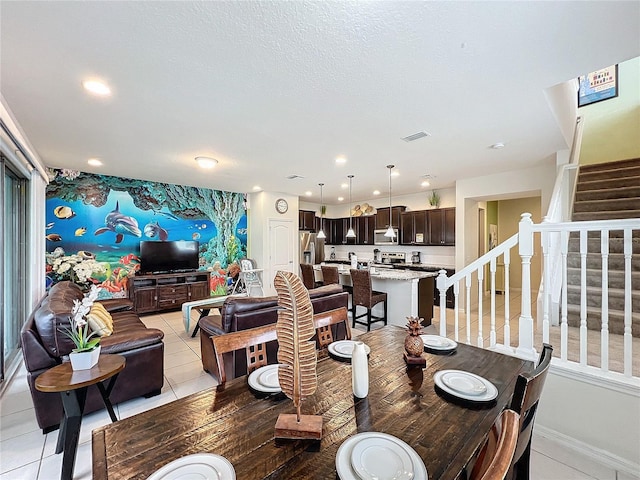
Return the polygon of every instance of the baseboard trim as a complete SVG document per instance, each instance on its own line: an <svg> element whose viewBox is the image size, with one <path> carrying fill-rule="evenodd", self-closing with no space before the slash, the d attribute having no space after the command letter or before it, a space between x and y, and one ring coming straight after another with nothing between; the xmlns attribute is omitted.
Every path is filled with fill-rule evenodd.
<svg viewBox="0 0 640 480"><path fill-rule="evenodd" d="M623 472L636 478L640 469L640 464L632 462L605 450L592 446L574 438L544 426L536 424L534 430L534 435L544 437L547 441L555 443L592 459L596 462L611 468L617 471Z"/></svg>

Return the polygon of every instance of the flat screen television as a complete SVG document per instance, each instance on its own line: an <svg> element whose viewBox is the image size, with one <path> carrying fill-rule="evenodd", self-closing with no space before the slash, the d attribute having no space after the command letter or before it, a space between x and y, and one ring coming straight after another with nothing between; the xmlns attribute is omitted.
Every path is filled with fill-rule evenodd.
<svg viewBox="0 0 640 480"><path fill-rule="evenodd" d="M199 265L199 241L140 241L140 273L146 274L153 273L164 273L194 271L198 269Z"/></svg>

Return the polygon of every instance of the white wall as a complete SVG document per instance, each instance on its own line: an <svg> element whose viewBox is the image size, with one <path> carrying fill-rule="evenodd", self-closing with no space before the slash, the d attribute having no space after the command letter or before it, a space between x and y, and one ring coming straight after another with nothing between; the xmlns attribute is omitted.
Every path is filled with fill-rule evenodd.
<svg viewBox="0 0 640 480"><path fill-rule="evenodd" d="M263 276L264 291L265 295L274 295L276 291L268 288L275 274L272 270L269 255L269 236L268 227L270 219L277 220L288 219L292 221L291 235L294 246L294 259L293 271L299 273L299 258L297 254L299 249L298 220L299 201L297 196L274 192L248 193L248 257L256 260L258 268L264 269ZM275 208L275 203L278 198L284 198L289 204L288 211L284 214L278 213Z"/></svg>
<svg viewBox="0 0 640 480"><path fill-rule="evenodd" d="M456 270L462 269L468 263L477 258L478 242L478 209L481 202L537 196L541 196L541 211L547 211L556 176L555 155L542 162L539 166L456 181L456 244L455 248Z"/></svg>
<svg viewBox="0 0 640 480"><path fill-rule="evenodd" d="M537 412L535 431L539 434L562 441L564 445L579 451L600 463L607 464L617 470L636 475L640 472L640 398L637 388L626 391L619 391L602 387L581 379L577 374L570 372L564 374L552 365L546 381Z"/></svg>

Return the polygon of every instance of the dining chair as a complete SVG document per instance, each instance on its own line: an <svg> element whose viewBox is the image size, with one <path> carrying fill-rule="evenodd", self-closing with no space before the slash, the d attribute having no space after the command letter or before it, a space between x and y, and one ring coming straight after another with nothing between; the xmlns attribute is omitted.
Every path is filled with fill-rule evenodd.
<svg viewBox="0 0 640 480"><path fill-rule="evenodd" d="M223 356L226 353L244 349L246 353L247 363L247 373L250 373L259 367L267 365L267 360L266 343L277 339L276 323L250 329L219 335L212 336L213 348L217 361L219 369L219 378L220 386L224 386L226 379Z"/></svg>
<svg viewBox="0 0 640 480"><path fill-rule="evenodd" d="M370 274L368 270L360 269L350 269L351 278L353 287L352 310L353 327L355 327L356 323L365 325L370 332L371 324L382 320L387 326L387 293L372 290ZM371 309L376 305L382 302L384 311L383 316L374 316ZM366 312L358 316L357 311L357 306L362 306L366 308ZM366 322L358 321L357 319L367 316Z"/></svg>
<svg viewBox="0 0 640 480"><path fill-rule="evenodd" d="M334 338L332 326L344 323L345 332L345 340L351 340L351 330L348 319L347 310L344 306L340 308L324 312L314 315L314 324L316 329L318 348L321 349L325 348L334 341Z"/></svg>
<svg viewBox="0 0 640 480"><path fill-rule="evenodd" d="M492 451L493 455L489 458L485 458L488 465L485 470L476 472L473 470L468 480L504 480L508 472L512 462L518 441L520 415L516 412L507 408L500 415L491 430L497 432L496 446Z"/></svg>
<svg viewBox="0 0 640 480"><path fill-rule="evenodd" d="M340 280L338 267L333 266L321 265L321 269L323 280L324 285L333 284L339 284Z"/></svg>
<svg viewBox="0 0 640 480"><path fill-rule="evenodd" d="M302 274L302 280L305 287L309 290L314 288L320 285L319 282L315 282L315 276L314 269L313 265L309 264L301 263L300 266Z"/></svg>
<svg viewBox="0 0 640 480"><path fill-rule="evenodd" d="M532 372L520 374L517 379L515 389L510 408L519 413L519 435L516 449L512 463L509 478L514 478L520 480L528 480L530 476L530 456L532 432L537 408L552 358L553 347L548 344L544 344L537 367Z"/></svg>

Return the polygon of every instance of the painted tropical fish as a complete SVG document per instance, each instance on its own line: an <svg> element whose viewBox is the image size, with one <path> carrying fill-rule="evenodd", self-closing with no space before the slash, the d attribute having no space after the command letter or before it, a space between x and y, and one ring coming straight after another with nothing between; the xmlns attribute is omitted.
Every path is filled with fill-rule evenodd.
<svg viewBox="0 0 640 480"><path fill-rule="evenodd" d="M64 219L69 219L75 216L76 216L76 214L70 207L66 206L59 206L54 209L54 214L57 218Z"/></svg>
<svg viewBox="0 0 640 480"><path fill-rule="evenodd" d="M84 259L95 259L96 257L94 253L92 252L82 250L77 252L77 255Z"/></svg>
<svg viewBox="0 0 640 480"><path fill-rule="evenodd" d="M201 236L200 233L196 232L192 234L192 239L195 240L199 240Z"/></svg>
<svg viewBox="0 0 640 480"><path fill-rule="evenodd" d="M50 222L52 223L48 223L46 226L46 230L48 230L52 228L53 228L54 224L54 222Z"/></svg>
<svg viewBox="0 0 640 480"><path fill-rule="evenodd" d="M247 233L247 229L245 228L240 228L236 230L239 235L246 235Z"/></svg>
<svg viewBox="0 0 640 480"><path fill-rule="evenodd" d="M116 232L116 244L122 242L125 233L137 237L141 237L142 234L138 226L138 223L136 219L132 217L124 215L119 211L119 202L116 202L116 208L105 217L105 227L100 228L95 231L94 235L99 235L108 231Z"/></svg>
<svg viewBox="0 0 640 480"><path fill-rule="evenodd" d="M139 262L139 257L132 253L129 253L129 254L120 258L119 263L126 265L130 264L134 260Z"/></svg>
<svg viewBox="0 0 640 480"><path fill-rule="evenodd" d="M57 242L62 241L62 237L58 234L53 233L51 234L47 234L45 238L50 241Z"/></svg>
<svg viewBox="0 0 640 480"><path fill-rule="evenodd" d="M161 241L166 241L168 237L168 231L161 227L157 221L153 223L148 223L144 228L144 232L145 236L149 238L153 238L157 236Z"/></svg>
<svg viewBox="0 0 640 480"><path fill-rule="evenodd" d="M81 227L75 230L75 236L81 236L85 234L87 230L85 227Z"/></svg>

